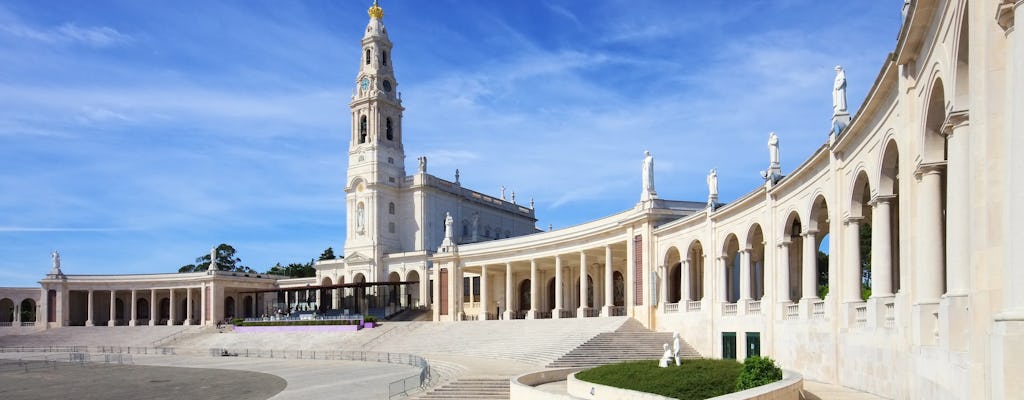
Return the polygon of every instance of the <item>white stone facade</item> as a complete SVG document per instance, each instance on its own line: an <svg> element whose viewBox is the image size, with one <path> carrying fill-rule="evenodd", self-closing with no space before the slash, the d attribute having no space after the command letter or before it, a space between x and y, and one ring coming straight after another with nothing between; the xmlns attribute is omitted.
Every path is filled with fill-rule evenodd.
<svg viewBox="0 0 1024 400"><path fill-rule="evenodd" d="M175 323L209 323L223 319L228 297L243 315L246 290L361 282L418 281L412 303L430 306L436 321L529 318L581 318L627 315L658 331L677 331L704 356L745 358L754 350L813 380L835 383L892 398L1016 398L1024 391L1018 360L1024 359L1024 269L1015 264L1013 244L1024 242L1017 225L1024 217L1024 110L1024 43L1014 31L1016 16L1024 16L1024 0L916 0L909 3L899 39L855 116L836 112L832 132L822 132L822 146L794 171L784 171L740 198L719 206L714 188L710 201L688 202L659 199L652 193L627 211L553 232L537 232L533 210L428 174L426 159L415 174L405 175L401 99L390 57L392 46L380 15L372 14L362 44L356 90L350 104L353 118L346 189L347 227L344 259L319 262L316 277L290 280L225 272L131 276L48 275L34 297L3 294L23 289L0 289L0 300L34 299L38 318L54 313L46 325L140 323L137 307L144 298L148 307L164 299L184 307L148 313ZM870 226L870 274L863 274L861 228ZM442 246L448 213L454 221L452 243ZM827 236L828 263L818 264L818 250ZM870 297L862 300L862 286L870 281ZM136 305L118 312L118 303Z"/></svg>

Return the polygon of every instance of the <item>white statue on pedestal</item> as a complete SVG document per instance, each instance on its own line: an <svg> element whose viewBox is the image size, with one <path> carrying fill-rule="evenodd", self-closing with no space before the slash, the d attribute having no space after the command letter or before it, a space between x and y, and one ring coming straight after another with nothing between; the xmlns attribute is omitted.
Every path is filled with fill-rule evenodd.
<svg viewBox="0 0 1024 400"><path fill-rule="evenodd" d="M842 67L838 65L834 69L836 73L834 84L833 101L834 114L841 114L847 112L846 89L846 80L845 73Z"/></svg>
<svg viewBox="0 0 1024 400"><path fill-rule="evenodd" d="M445 225L444 235L445 240L450 241L453 237L452 227L453 223L453 219L449 212L446 212L446 215L444 223Z"/></svg>
<svg viewBox="0 0 1024 400"><path fill-rule="evenodd" d="M672 345L673 355L676 366L680 366L681 364L679 355L681 350L681 341L679 332L674 332L673 335L673 347Z"/></svg>
<svg viewBox="0 0 1024 400"><path fill-rule="evenodd" d="M642 194L641 201L646 201L658 198L654 186L654 162L653 157L650 152L645 150L644 154L645 156L642 162Z"/></svg>
<svg viewBox="0 0 1024 400"><path fill-rule="evenodd" d="M219 270L217 263L217 253L216 248L211 248L210 257L210 265L208 269L208 270L213 271Z"/></svg>
<svg viewBox="0 0 1024 400"><path fill-rule="evenodd" d="M780 162L779 151L779 140L777 135L771 131L768 142L770 158L770 168L775 168L779 167Z"/></svg>
<svg viewBox="0 0 1024 400"><path fill-rule="evenodd" d="M664 350L662 358L659 361L659 368L666 368L672 360L673 356L672 350L669 347L670 344L666 343L662 345Z"/></svg>
<svg viewBox="0 0 1024 400"><path fill-rule="evenodd" d="M53 275L62 275L60 255L58 251L54 250L51 254L52 264L52 268L50 274Z"/></svg>
<svg viewBox="0 0 1024 400"><path fill-rule="evenodd" d="M717 169L714 168L710 170L706 180L708 185L709 194L708 201L709 205L713 206L717 204L718 198L718 188Z"/></svg>

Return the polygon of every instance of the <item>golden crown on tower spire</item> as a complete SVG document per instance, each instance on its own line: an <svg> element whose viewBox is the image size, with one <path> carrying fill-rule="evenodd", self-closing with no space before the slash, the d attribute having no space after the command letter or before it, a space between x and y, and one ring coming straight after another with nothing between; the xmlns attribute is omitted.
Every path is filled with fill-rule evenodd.
<svg viewBox="0 0 1024 400"><path fill-rule="evenodd" d="M375 18L380 19L384 16L384 12L382 8L378 6L378 1L374 0L373 6L368 9L368 13L371 18Z"/></svg>

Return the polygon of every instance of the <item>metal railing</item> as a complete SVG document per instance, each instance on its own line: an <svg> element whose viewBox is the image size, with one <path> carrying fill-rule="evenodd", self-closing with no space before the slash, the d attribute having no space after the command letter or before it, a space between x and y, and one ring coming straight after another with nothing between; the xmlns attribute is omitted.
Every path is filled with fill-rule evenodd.
<svg viewBox="0 0 1024 400"><path fill-rule="evenodd" d="M88 351L88 346L7 346L5 347L0 347L0 353L13 353L36 352L45 352L68 353L76 352L81 353Z"/></svg>
<svg viewBox="0 0 1024 400"><path fill-rule="evenodd" d="M610 316L625 316L626 314L626 310L625 306L614 306L610 308Z"/></svg>
<svg viewBox="0 0 1024 400"><path fill-rule="evenodd" d="M13 322L8 321L6 322L0 322L0 327L7 327L14 326L13 323Z"/></svg>
<svg viewBox="0 0 1024 400"><path fill-rule="evenodd" d="M552 317L552 312L550 311L536 311L534 314L534 318L537 319L551 319Z"/></svg>
<svg viewBox="0 0 1024 400"><path fill-rule="evenodd" d="M462 319L464 321L474 321L478 320L478 315L472 314L463 314Z"/></svg>
<svg viewBox="0 0 1024 400"><path fill-rule="evenodd" d="M574 309L564 309L559 312L559 318L575 318L576 316L576 310Z"/></svg>
<svg viewBox="0 0 1024 400"><path fill-rule="evenodd" d="M166 355L176 355L176 349L173 347L143 347L121 346L96 346L96 352L101 353L130 354L143 354Z"/></svg>
<svg viewBox="0 0 1024 400"><path fill-rule="evenodd" d="M598 308L587 308L585 309L584 310L584 317L588 318L595 317L599 317L600 315L600 309Z"/></svg>
<svg viewBox="0 0 1024 400"><path fill-rule="evenodd" d="M429 383L431 374L430 366L426 359L418 356L406 353L377 352L369 351L329 351L254 349L209 348L210 357L237 357L260 358L357 361L408 365L421 368L417 374L391 382L388 386L389 398L408 393L411 390L423 387Z"/></svg>

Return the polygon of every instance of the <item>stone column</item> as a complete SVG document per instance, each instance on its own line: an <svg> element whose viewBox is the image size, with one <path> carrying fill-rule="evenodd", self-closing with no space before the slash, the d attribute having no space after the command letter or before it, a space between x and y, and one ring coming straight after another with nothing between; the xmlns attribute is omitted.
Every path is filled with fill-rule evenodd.
<svg viewBox="0 0 1024 400"><path fill-rule="evenodd" d="M777 279L776 283L778 292L777 298L779 303L789 303L793 301L790 297L790 246L793 242L787 236L778 241L778 265L775 272Z"/></svg>
<svg viewBox="0 0 1024 400"><path fill-rule="evenodd" d="M718 302L725 303L729 303L728 294L728 277L727 273L729 268L727 256L721 256L716 258L720 266L719 268L721 277L719 278Z"/></svg>
<svg viewBox="0 0 1024 400"><path fill-rule="evenodd" d="M844 222L846 229L844 233L845 245L844 264L841 269L843 271L842 278L842 293L844 302L861 302L861 270L860 245L860 225L861 217L848 217Z"/></svg>
<svg viewBox="0 0 1024 400"><path fill-rule="evenodd" d="M183 325L193 325L193 308L192 293L192 288L186 288L186 319ZM255 308L256 303L255 298L253 303ZM255 316L255 311L253 315Z"/></svg>
<svg viewBox="0 0 1024 400"><path fill-rule="evenodd" d="M970 289L970 213L972 209L970 202L970 178L969 120L968 111L964 110L950 113L943 127L943 133L947 135L947 193L945 210L947 227L946 234L946 293L950 296L966 296Z"/></svg>
<svg viewBox="0 0 1024 400"><path fill-rule="evenodd" d="M538 301L538 271L537 264L535 259L530 259L530 309L528 312L527 319L536 319L539 308Z"/></svg>
<svg viewBox="0 0 1024 400"><path fill-rule="evenodd" d="M892 296L892 253L890 207L892 196L876 196L872 201L872 215L871 262L872 280L871 287L872 291L871 298Z"/></svg>
<svg viewBox="0 0 1024 400"><path fill-rule="evenodd" d="M807 230L804 234L803 247L803 258L802 285L803 299L818 300L817 293L816 281L817 275L817 244L816 237L817 231L813 230Z"/></svg>
<svg viewBox="0 0 1024 400"><path fill-rule="evenodd" d="M94 326L94 320L93 322L94 312L94 291L90 289L88 292L87 308L88 307L87 313L87 317L86 326Z"/></svg>
<svg viewBox="0 0 1024 400"><path fill-rule="evenodd" d="M157 309L157 298L156 289L151 289L150 302L150 317L149 326L155 326L158 320Z"/></svg>
<svg viewBox="0 0 1024 400"><path fill-rule="evenodd" d="M942 224L943 213L941 202L941 184L943 165L939 164L920 165L916 174L919 176L917 238L918 262L915 266L918 284L915 290L917 294L916 303L938 303L940 297L943 293L945 276L944 269L944 254L943 250L944 234Z"/></svg>
<svg viewBox="0 0 1024 400"><path fill-rule="evenodd" d="M578 318L584 318L586 313L588 296L587 295L587 257L585 252L581 251L580 254L580 266L579 297L579 301Z"/></svg>
<svg viewBox="0 0 1024 400"><path fill-rule="evenodd" d="M116 326L116 290L110 290L109 317L107 324L107 326Z"/></svg>
<svg viewBox="0 0 1024 400"><path fill-rule="evenodd" d="M505 282L505 309L503 319L508 320L512 319L512 310L514 302L512 295L513 295L512 284L513 283L512 266L510 262L506 263Z"/></svg>
<svg viewBox="0 0 1024 400"><path fill-rule="evenodd" d="M175 289L171 288L173 289L169 289L169 317L167 325L170 326L176 324L177 317L177 313L176 311L177 307L176 302L177 301L175 293Z"/></svg>
<svg viewBox="0 0 1024 400"><path fill-rule="evenodd" d="M751 267L750 256L751 249L744 249L739 252L740 254L740 291L739 298L740 302L750 301L752 299L751 292Z"/></svg>
<svg viewBox="0 0 1024 400"><path fill-rule="evenodd" d="M613 276L612 255L612 250L610 245L605 245L604 292L604 308L601 315L604 316L611 316L611 310L614 305Z"/></svg>
<svg viewBox="0 0 1024 400"><path fill-rule="evenodd" d="M478 320L488 320L487 316L489 305L489 298L487 277L487 264L481 266L480 283L480 310Z"/></svg>
<svg viewBox="0 0 1024 400"><path fill-rule="evenodd" d="M552 318L555 319L560 318L560 314L563 307L563 281L562 277L563 275L560 255L555 255L555 303L554 310L552 310Z"/></svg>
<svg viewBox="0 0 1024 400"><path fill-rule="evenodd" d="M137 322L137 290L132 288L131 293L131 303L129 307L131 316L130 317L129 326L136 326Z"/></svg>

